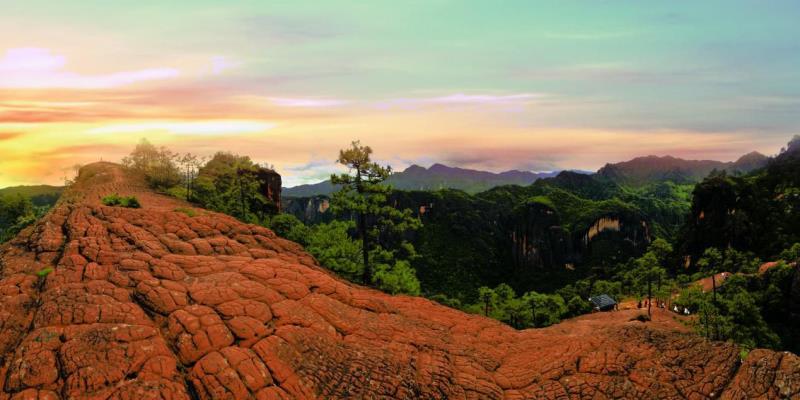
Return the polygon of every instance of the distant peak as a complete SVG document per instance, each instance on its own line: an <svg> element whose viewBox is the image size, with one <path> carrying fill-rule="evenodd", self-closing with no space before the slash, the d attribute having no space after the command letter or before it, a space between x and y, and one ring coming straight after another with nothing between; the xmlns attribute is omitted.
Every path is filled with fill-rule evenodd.
<svg viewBox="0 0 800 400"><path fill-rule="evenodd" d="M737 161L738 162L749 160L758 160L765 159L768 157L763 154L759 152L755 151L746 154L740 157Z"/></svg>
<svg viewBox="0 0 800 400"><path fill-rule="evenodd" d="M425 171L427 170L423 167L416 164L412 164L412 165L406 168L403 172L420 172Z"/></svg>
<svg viewBox="0 0 800 400"><path fill-rule="evenodd" d="M684 159L676 157L669 155L660 156L654 155L650 155L646 156L643 156L634 158L629 161L635 161L656 160L667 160L671 161L674 160L678 160L683 161Z"/></svg>
<svg viewBox="0 0 800 400"><path fill-rule="evenodd" d="M427 169L430 171L437 171L452 170L453 168L440 163L436 163Z"/></svg>

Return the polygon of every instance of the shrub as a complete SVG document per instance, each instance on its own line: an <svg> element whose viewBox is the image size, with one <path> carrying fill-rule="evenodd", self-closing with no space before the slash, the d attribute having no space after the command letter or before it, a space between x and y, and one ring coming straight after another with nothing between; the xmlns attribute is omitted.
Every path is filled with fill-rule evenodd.
<svg viewBox="0 0 800 400"><path fill-rule="evenodd" d="M742 362L744 362L747 358L749 354L750 351L746 348L741 348L740 351L739 355Z"/></svg>
<svg viewBox="0 0 800 400"><path fill-rule="evenodd" d="M301 224L289 230L288 239L297 241L295 236L304 235L299 239L304 239L308 250L322 265L349 280L356 281L361 277L363 270L361 243L351 239L348 234L348 230L352 228L353 222L333 221L328 224L320 224L310 229Z"/></svg>
<svg viewBox="0 0 800 400"><path fill-rule="evenodd" d="M272 229L275 234L286 239L293 241L305 246L310 244L309 240L313 230L303 224L303 222L291 214L281 213L270 218L266 224L268 228ZM347 232L345 227L344 232L345 236L337 235L334 240L345 240ZM317 230L330 231L327 227L316 229ZM320 256L309 249L319 260ZM322 264L329 267L327 264ZM326 239L320 239L324 241Z"/></svg>
<svg viewBox="0 0 800 400"><path fill-rule="evenodd" d="M187 200L188 198L188 192L185 186L174 186L165 190L165 193L173 197L179 198L179 199L183 200Z"/></svg>
<svg viewBox="0 0 800 400"><path fill-rule="evenodd" d="M130 155L122 159L125 166L144 174L149 185L158 190L165 190L181 183L181 174L176 163L177 154L174 153L163 147L157 147L143 138Z"/></svg>
<svg viewBox="0 0 800 400"><path fill-rule="evenodd" d="M40 278L44 278L55 270L52 269L54 268L48 267L46 268L45 268L36 272L36 275Z"/></svg>
<svg viewBox="0 0 800 400"><path fill-rule="evenodd" d="M135 196L120 196L116 194L109 195L102 198L102 203L107 206L118 206L128 208L140 208L141 204Z"/></svg>
<svg viewBox="0 0 800 400"><path fill-rule="evenodd" d="M372 281L379 289L392 294L400 294L419 295L420 291L420 284L416 276L416 272L406 260L399 260L394 265L380 264L376 266Z"/></svg>
<svg viewBox="0 0 800 400"><path fill-rule="evenodd" d="M462 304L460 300L455 298L451 298L443 294L435 294L437 295L430 296L429 299L445 306L457 309L462 309Z"/></svg>
<svg viewBox="0 0 800 400"><path fill-rule="evenodd" d="M141 205L138 200L135 196L130 196L128 197L124 197L122 201L121 206L129 208L141 208Z"/></svg>
<svg viewBox="0 0 800 400"><path fill-rule="evenodd" d="M14 237L23 229L37 220L46 211L47 207L37 207L32 203L31 199L20 195L14 196L0 196L0 243L7 241Z"/></svg>
<svg viewBox="0 0 800 400"><path fill-rule="evenodd" d="M180 207L173 210L176 212L178 212L183 213L190 217L192 217L196 216L196 212L192 209L187 207Z"/></svg>

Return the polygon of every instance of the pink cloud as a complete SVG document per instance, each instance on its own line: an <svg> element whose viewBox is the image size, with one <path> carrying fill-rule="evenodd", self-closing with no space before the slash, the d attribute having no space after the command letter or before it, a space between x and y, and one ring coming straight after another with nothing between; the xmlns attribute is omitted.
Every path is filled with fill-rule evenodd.
<svg viewBox="0 0 800 400"><path fill-rule="evenodd" d="M402 98L388 99L377 103L378 107L383 108L396 106L405 107L412 107L424 105L467 106L476 105L520 106L530 104L532 101L546 97L545 94L523 93L503 95L485 94L472 94L456 93L456 94L434 97Z"/></svg>
<svg viewBox="0 0 800 400"><path fill-rule="evenodd" d="M268 99L277 106L286 107L303 107L307 108L328 107L333 107L345 105L349 103L349 101L337 99L304 98L293 98L273 97Z"/></svg>
<svg viewBox="0 0 800 400"><path fill-rule="evenodd" d="M0 132L0 141L10 140L19 137L23 135L23 133L21 132Z"/></svg>
<svg viewBox="0 0 800 400"><path fill-rule="evenodd" d="M53 54L49 49L33 48L13 48L7 50L0 60L0 88L29 89L60 88L101 89L118 87L144 81L160 80L178 77L181 72L172 68L153 68L131 71L124 71L107 74L91 75L85 75L65 70L66 58L61 55Z"/></svg>

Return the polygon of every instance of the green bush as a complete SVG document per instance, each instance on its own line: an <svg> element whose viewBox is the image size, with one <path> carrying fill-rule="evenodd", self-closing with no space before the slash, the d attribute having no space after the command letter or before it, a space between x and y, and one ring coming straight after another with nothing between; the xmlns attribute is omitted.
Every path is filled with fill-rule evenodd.
<svg viewBox="0 0 800 400"><path fill-rule="evenodd" d="M392 294L398 294L419 295L420 291L420 284L416 276L416 272L406 260L398 260L394 265L380 264L376 265L373 277L373 282L379 289Z"/></svg>
<svg viewBox="0 0 800 400"><path fill-rule="evenodd" d="M309 246L309 238L312 230L292 214L281 213L270 218L265 225L269 228L272 229L274 233L281 237L298 243L304 246ZM319 258L318 255L312 252L315 256ZM340 236L339 238L344 238Z"/></svg>
<svg viewBox="0 0 800 400"><path fill-rule="evenodd" d="M181 207L174 209L175 212L179 212L185 214L190 217L192 217L196 216L196 212L192 209L187 207Z"/></svg>
<svg viewBox="0 0 800 400"><path fill-rule="evenodd" d="M33 204L30 198L19 195L14 196L0 196L0 243L4 242L13 238L23 229L32 224L48 210L50 206L37 206Z"/></svg>
<svg viewBox="0 0 800 400"><path fill-rule="evenodd" d="M188 198L188 190L183 186L175 186L165 189L165 193L173 197L179 198L179 199L183 200L187 200Z"/></svg>
<svg viewBox="0 0 800 400"><path fill-rule="evenodd" d="M462 309L462 304L460 300L455 298L451 298L443 294L438 294L428 297L429 299L445 306L457 309Z"/></svg>
<svg viewBox="0 0 800 400"><path fill-rule="evenodd" d="M54 271L53 268L49 267L48 267L46 268L45 268L36 272L36 275L40 278L44 278Z"/></svg>
<svg viewBox="0 0 800 400"><path fill-rule="evenodd" d="M141 204L135 196L120 196L116 194L109 195L102 198L102 203L107 206L118 206L128 208L140 208Z"/></svg>
<svg viewBox="0 0 800 400"><path fill-rule="evenodd" d="M352 227L352 221L334 221L328 224L320 224L309 229L303 225L293 227L285 237L296 241L295 237L302 232L306 232L301 239L306 241L306 249L324 266L334 271L342 277L357 283L363 272L363 265L361 249L361 243L350 238L348 232Z"/></svg>

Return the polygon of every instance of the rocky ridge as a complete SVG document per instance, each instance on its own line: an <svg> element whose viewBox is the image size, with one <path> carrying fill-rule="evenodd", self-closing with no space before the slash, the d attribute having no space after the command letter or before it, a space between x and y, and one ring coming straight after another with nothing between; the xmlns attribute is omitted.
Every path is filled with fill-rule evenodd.
<svg viewBox="0 0 800 400"><path fill-rule="evenodd" d="M313 398L454 399L681 398L699 399L800 398L800 358L792 354L755 349L743 362L735 344L709 342L683 330L664 313L648 324L632 321L637 310L590 315L544 329L518 331L490 319L461 313L421 298L388 295L342 281L330 274L298 245L275 236L272 232L150 192L142 179L109 162L84 166L78 179L47 216L0 249L0 399L309 399ZM113 192L138 196L141 210L101 206L100 197Z"/></svg>

